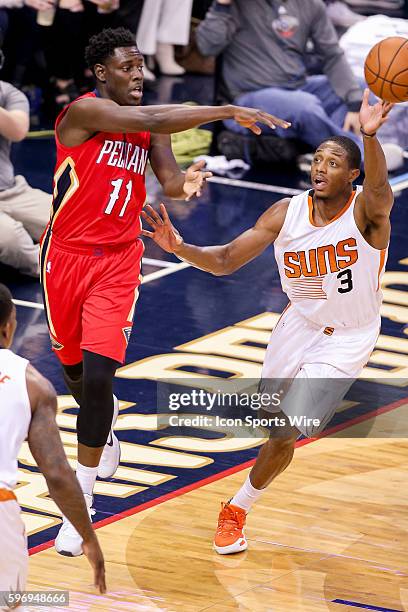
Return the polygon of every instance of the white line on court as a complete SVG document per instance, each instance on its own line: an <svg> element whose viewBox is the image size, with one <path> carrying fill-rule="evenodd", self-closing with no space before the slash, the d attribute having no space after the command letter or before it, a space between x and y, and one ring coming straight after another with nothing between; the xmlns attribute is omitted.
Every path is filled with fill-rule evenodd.
<svg viewBox="0 0 408 612"><path fill-rule="evenodd" d="M44 307L42 303L32 302L22 300L14 299L13 298L13 303L17 306L24 306L37 309L44 310Z"/></svg>
<svg viewBox="0 0 408 612"><path fill-rule="evenodd" d="M279 193L289 195L296 195L302 193L302 190L273 185L239 180L216 176L209 179L207 181L230 186ZM393 192L398 192L408 188L408 173L403 174L392 178L389 181L392 188ZM408 158L408 151L406 156Z"/></svg>
<svg viewBox="0 0 408 612"><path fill-rule="evenodd" d="M145 276L143 278L142 284L145 284L162 277L172 274L188 267L190 267L190 264L186 262L182 262L178 263L172 263L170 268L169 266ZM22 306L42 310L44 310L44 307L42 303L32 302L23 300L13 299L13 303L17 306ZM171 263L170 261L165 263Z"/></svg>
<svg viewBox="0 0 408 612"><path fill-rule="evenodd" d="M391 184L392 191L395 193L395 192L399 192L407 188L408 186L408 180L406 180L398 184L394 184L396 185Z"/></svg>
<svg viewBox="0 0 408 612"><path fill-rule="evenodd" d="M160 267L164 268L168 267L169 268L179 265L178 264L177 262L173 262L162 260L155 259L144 257L142 259L142 264L151 265Z"/></svg>
<svg viewBox="0 0 408 612"><path fill-rule="evenodd" d="M408 173L405 173L398 176L396 176L390 179L389 182L392 188L393 193L394 192L398 192L403 190L408 187Z"/></svg>
<svg viewBox="0 0 408 612"><path fill-rule="evenodd" d="M297 195L303 192L302 190L267 184L247 181L236 179L227 178L225 177L214 176L210 178L209 177L208 182L211 182L236 187L246 188L251 189L277 193L288 195Z"/></svg>
<svg viewBox="0 0 408 612"><path fill-rule="evenodd" d="M191 266L191 264L185 262L181 262L177 264L173 264L172 268L165 268L152 273L143 277L142 285L152 281L167 275L172 274L176 272Z"/></svg>

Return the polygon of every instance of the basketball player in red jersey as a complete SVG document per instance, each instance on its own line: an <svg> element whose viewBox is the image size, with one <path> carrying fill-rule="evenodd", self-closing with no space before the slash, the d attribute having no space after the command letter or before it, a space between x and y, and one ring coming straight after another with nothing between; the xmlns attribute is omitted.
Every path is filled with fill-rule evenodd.
<svg viewBox="0 0 408 612"><path fill-rule="evenodd" d="M256 134L261 131L257 123L286 127L290 124L261 111L232 106L218 107L187 107L183 105L140 107L143 90L143 60L130 31L119 28L104 31L92 38L86 50L86 59L96 78L96 91L82 96L65 108L56 120L57 161L54 182L54 194L51 218L41 243L41 276L47 320L53 349L61 362L66 383L80 407L77 423L78 447L77 474L90 514L93 488L97 476L105 478L114 475L120 460L119 442L112 430L118 414L118 403L112 392L112 384L116 369L124 360L141 279L140 268L144 246L138 238L141 231L140 215L146 196L144 173L148 159L167 196L184 200L200 194L203 183L210 174L202 171L202 164L192 165L184 175L177 166L171 149L170 134L212 121L232 118ZM66 518L56 539L56 550L62 554L74 556L82 554L81 537Z"/></svg>

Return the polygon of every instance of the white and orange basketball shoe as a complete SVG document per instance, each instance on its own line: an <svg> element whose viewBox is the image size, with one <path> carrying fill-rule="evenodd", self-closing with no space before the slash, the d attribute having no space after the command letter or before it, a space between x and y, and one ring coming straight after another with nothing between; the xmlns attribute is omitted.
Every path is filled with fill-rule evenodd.
<svg viewBox="0 0 408 612"><path fill-rule="evenodd" d="M231 504L222 502L213 547L216 552L223 555L240 552L246 550L248 545L243 529L246 519L246 512L239 507Z"/></svg>
<svg viewBox="0 0 408 612"><path fill-rule="evenodd" d="M111 429L100 460L98 468L98 477L104 479L110 478L115 474L120 462L121 453L119 441L113 430L117 420L119 412L119 402L116 396L113 394L114 410Z"/></svg>

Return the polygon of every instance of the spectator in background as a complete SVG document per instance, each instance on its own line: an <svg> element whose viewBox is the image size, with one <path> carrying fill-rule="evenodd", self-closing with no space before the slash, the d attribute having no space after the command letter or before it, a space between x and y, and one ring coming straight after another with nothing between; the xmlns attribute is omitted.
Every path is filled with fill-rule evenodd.
<svg viewBox="0 0 408 612"><path fill-rule="evenodd" d="M144 0L120 0L120 6L115 14L113 23L111 27L115 28L118 27L124 27L128 29L136 35L137 30L143 8Z"/></svg>
<svg viewBox="0 0 408 612"><path fill-rule="evenodd" d="M145 0L137 32L136 40L139 49L143 55L155 56L161 74L175 76L184 74L185 70L174 59L174 45L185 45L189 42L190 25L193 0ZM145 80L154 80L155 76L145 66L144 73Z"/></svg>
<svg viewBox="0 0 408 612"><path fill-rule="evenodd" d="M26 0L26 4L36 11L35 18L44 49L48 74L54 89L54 101L57 112L77 97L81 91L88 90L90 84L93 80L91 73L87 70L83 60L85 46L90 36L106 27L110 27L115 21L115 17L120 5L120 0Z"/></svg>
<svg viewBox="0 0 408 612"><path fill-rule="evenodd" d="M383 14L392 17L408 17L408 4L407 0L345 0L350 9L364 15Z"/></svg>
<svg viewBox="0 0 408 612"><path fill-rule="evenodd" d="M360 126L357 112L362 101L362 92L339 46L337 36L322 0L309 0L307 12L301 0L216 0L196 31L196 39L199 50L204 55L222 55L222 79L231 101L236 104L265 109L270 113L280 114L293 125L287 130L276 129L274 133L283 138L298 138L314 149L323 140L333 135L345 135L353 139L361 149ZM307 76L304 58L309 38L313 41L315 50L322 58L324 75ZM225 125L232 131L242 133L241 128L225 120Z"/></svg>
<svg viewBox="0 0 408 612"><path fill-rule="evenodd" d="M24 0L0 0L0 44L2 44L6 33L8 28L8 22L9 22L7 9L22 8L24 5Z"/></svg>
<svg viewBox="0 0 408 612"><path fill-rule="evenodd" d="M10 159L11 143L21 141L27 134L29 127L29 105L26 96L12 85L4 81L0 81L0 261L16 268L22 272L34 276L39 276L39 250L38 241L48 221L51 202L51 195L29 186L23 176L15 176L13 166Z"/></svg>
<svg viewBox="0 0 408 612"><path fill-rule="evenodd" d="M340 37L343 32L356 23L357 23L365 18L349 8L345 0L324 0L327 6L327 12Z"/></svg>

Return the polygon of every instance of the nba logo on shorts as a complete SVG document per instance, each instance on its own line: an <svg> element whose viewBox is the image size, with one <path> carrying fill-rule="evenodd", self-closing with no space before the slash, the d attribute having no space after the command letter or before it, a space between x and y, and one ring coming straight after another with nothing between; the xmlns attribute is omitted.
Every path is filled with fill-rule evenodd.
<svg viewBox="0 0 408 612"><path fill-rule="evenodd" d="M51 269L52 265L51 261L48 261L46 267L46 271L47 273L51 273Z"/></svg>
<svg viewBox="0 0 408 612"><path fill-rule="evenodd" d="M132 329L132 327L130 326L122 329L123 332L126 340L127 345L129 342Z"/></svg>

